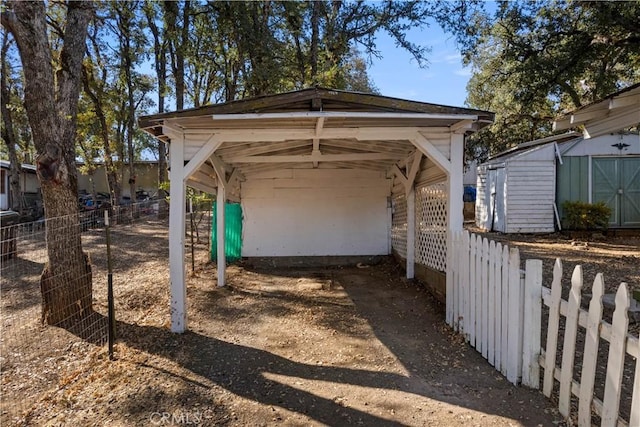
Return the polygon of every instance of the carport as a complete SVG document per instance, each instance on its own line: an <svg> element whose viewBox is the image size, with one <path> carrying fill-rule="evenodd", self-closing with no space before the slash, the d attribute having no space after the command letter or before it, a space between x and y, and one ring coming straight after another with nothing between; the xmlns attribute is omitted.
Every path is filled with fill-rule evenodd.
<svg viewBox="0 0 640 427"><path fill-rule="evenodd" d="M398 255L405 260L407 278L413 278L417 251L431 245L428 255L442 272L447 256L446 231L462 229L463 219L463 164L465 136L491 123L494 114L483 111L404 100L374 95L318 88L311 89L141 117L138 123L142 129L169 144L171 193L169 242L172 332L184 332L187 328L184 238L186 185L216 195L218 207L228 201L241 202L244 216L243 257ZM225 285L224 209L217 209L217 286ZM416 204L416 185L419 181L421 202Z"/></svg>

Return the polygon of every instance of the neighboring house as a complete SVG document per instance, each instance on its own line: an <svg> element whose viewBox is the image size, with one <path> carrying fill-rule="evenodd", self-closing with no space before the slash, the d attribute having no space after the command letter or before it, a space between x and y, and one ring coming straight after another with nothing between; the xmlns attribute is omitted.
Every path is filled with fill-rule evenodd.
<svg viewBox="0 0 640 427"><path fill-rule="evenodd" d="M36 172L36 167L32 165L22 164L21 169L21 181L20 183L24 206L28 208L34 208L42 205L41 201L40 184ZM12 204L9 180L11 172L9 162L4 160L0 160L0 210L6 210L10 209Z"/></svg>
<svg viewBox="0 0 640 427"><path fill-rule="evenodd" d="M580 133L570 133L525 143L493 157L478 167L478 175L476 207L476 223L480 228L507 233L535 233L552 232L561 227L563 215L562 206L564 201L604 202L613 209L609 227L640 227L640 136L636 133L626 133L603 135L586 140Z"/></svg>
<svg viewBox="0 0 640 427"><path fill-rule="evenodd" d="M158 161L137 161L134 163L135 179L135 185L136 191L142 190L147 192L151 195L158 190ZM95 193L110 193L106 172L104 165L99 164L96 171L91 175L78 172L78 191L81 193L91 194L95 188ZM124 199L130 197L130 191L128 182L130 178L129 173L128 164L124 164L118 173L118 177L121 183L121 195ZM82 166L82 163L77 166Z"/></svg>

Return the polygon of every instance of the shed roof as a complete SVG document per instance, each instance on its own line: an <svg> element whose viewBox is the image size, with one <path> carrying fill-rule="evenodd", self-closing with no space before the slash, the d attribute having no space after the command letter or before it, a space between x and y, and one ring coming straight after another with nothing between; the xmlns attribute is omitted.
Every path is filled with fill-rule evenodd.
<svg viewBox="0 0 640 427"><path fill-rule="evenodd" d="M584 138L591 138L631 127L640 125L640 83L637 83L624 89L609 95L603 99L581 107L576 110L557 119L553 124L554 130L562 130L584 126Z"/></svg>
<svg viewBox="0 0 640 427"><path fill-rule="evenodd" d="M552 143L556 143L558 144L577 139L581 137L581 134L577 132L570 132L560 135L555 135L535 140L522 143L514 147L489 157L488 161L497 160L505 160L533 149L539 147Z"/></svg>

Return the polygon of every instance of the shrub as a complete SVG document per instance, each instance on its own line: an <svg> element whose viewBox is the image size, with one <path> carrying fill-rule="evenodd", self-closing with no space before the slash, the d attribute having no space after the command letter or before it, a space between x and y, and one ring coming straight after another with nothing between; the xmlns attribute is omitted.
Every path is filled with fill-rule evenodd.
<svg viewBox="0 0 640 427"><path fill-rule="evenodd" d="M565 228L574 230L584 230L607 229L611 213L611 209L604 202L600 202L592 204L579 201L565 201L563 204Z"/></svg>

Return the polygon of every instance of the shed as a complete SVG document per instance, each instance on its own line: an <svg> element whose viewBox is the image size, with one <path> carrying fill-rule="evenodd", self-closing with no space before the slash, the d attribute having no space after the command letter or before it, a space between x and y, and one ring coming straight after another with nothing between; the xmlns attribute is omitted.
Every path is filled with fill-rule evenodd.
<svg viewBox="0 0 640 427"><path fill-rule="evenodd" d="M559 154L557 143L578 138L579 133L570 133L564 135L554 136L528 142L494 156L478 166L476 202L476 225L482 229L507 233L531 233L554 232L556 223L555 204L556 170L556 159Z"/></svg>
<svg viewBox="0 0 640 427"><path fill-rule="evenodd" d="M640 227L640 137L637 132L622 132L585 139L582 134L574 132L525 143L489 159L478 168L478 190L476 202L476 223L480 228L508 233L533 233L552 232L562 227L564 215L562 206L565 201L604 202L613 210L609 226L613 228Z"/></svg>
<svg viewBox="0 0 640 427"><path fill-rule="evenodd" d="M187 185L216 195L218 207L229 200L241 203L244 220L242 255L246 257L362 255L378 255L405 252L407 277L413 277L416 249L429 246L418 238L416 229L440 236L431 247L431 256L443 265L446 260L446 230L462 229L463 157L465 135L492 123L493 114L483 111L404 100L375 95L318 88L311 89L141 117L139 126L152 135L169 143L171 196L169 233L172 331L181 332L187 329L184 255L185 189ZM218 286L225 284L224 209L216 209ZM416 190L416 179L423 185ZM423 200L437 201L431 205Z"/></svg>

